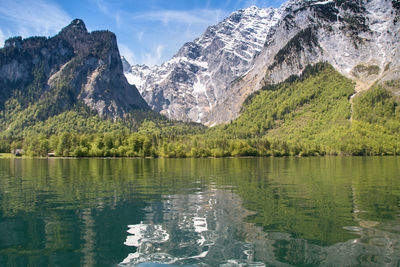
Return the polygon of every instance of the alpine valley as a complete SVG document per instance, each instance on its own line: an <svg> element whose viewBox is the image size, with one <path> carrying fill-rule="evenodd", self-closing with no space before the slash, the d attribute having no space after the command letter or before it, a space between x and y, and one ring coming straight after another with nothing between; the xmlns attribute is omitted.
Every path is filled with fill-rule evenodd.
<svg viewBox="0 0 400 267"><path fill-rule="evenodd" d="M218 24L210 27L198 38L186 44L169 60L159 66L130 65L125 58L120 58L115 35L107 30L88 33L82 20L75 20L54 37L10 38L0 50L0 109L1 149L6 152L21 147L29 155L46 155L50 152L63 156L137 156L192 157L318 155L387 155L400 154L400 2L396 0L291 0L276 9L252 7L235 12Z"/></svg>

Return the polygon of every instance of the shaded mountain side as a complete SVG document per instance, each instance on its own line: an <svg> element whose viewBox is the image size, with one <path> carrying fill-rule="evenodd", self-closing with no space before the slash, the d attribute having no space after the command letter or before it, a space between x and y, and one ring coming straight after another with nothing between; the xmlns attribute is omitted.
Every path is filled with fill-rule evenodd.
<svg viewBox="0 0 400 267"><path fill-rule="evenodd" d="M55 36L50 38L42 37L33 37L25 39L17 37L6 40L4 48L0 49L0 127L2 131L22 130L27 127L67 111L76 111L88 108L103 118L109 118L115 120L119 118L126 118L130 112L140 109L145 110L149 109L147 105L135 87L129 84L123 74L122 65L115 35L108 31L87 32L85 25L82 21L77 19Z"/></svg>

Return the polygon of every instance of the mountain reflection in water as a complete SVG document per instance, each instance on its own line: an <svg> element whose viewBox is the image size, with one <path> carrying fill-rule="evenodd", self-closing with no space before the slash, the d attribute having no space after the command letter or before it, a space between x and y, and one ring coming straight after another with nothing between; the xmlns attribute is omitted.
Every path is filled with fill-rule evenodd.
<svg viewBox="0 0 400 267"><path fill-rule="evenodd" d="M177 266L400 266L400 157L326 157L322 158L285 158L179 159L0 159L0 266L162 266L167 264Z"/></svg>
<svg viewBox="0 0 400 267"><path fill-rule="evenodd" d="M246 222L246 218L255 213L244 209L241 200L233 191L217 189L212 185L208 190L190 195L176 195L164 196L161 204L149 206L144 221L139 224L128 226L128 234L125 245L137 248L136 252L130 253L120 265L125 266L159 266L154 264L160 263L177 266L291 266L283 262L290 260L294 265L306 263L312 265L343 266L353 266L367 262L379 265L392 266L399 262L400 248L400 235L382 230L374 229L379 223L357 219L359 225L343 227L343 230L360 237L335 244L331 246L322 246L303 239L294 238L292 234L276 232L265 233L258 225Z"/></svg>
<svg viewBox="0 0 400 267"><path fill-rule="evenodd" d="M234 193L224 190L218 190L212 184L209 189L189 195L176 195L164 196L161 204L149 206L143 223L128 226L129 230L125 245L137 247L136 253L130 253L120 265L125 266L135 266L140 263L153 262L178 265L189 265L230 266L234 265L259 266L266 266L261 262L255 262L253 258L254 252L252 244L241 238L242 231L260 232L260 229L252 224L244 223L244 218L251 213L243 208L239 197Z"/></svg>

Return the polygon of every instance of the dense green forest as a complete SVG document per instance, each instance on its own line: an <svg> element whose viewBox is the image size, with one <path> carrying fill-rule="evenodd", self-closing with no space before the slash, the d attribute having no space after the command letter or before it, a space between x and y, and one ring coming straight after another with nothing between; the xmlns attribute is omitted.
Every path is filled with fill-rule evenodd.
<svg viewBox="0 0 400 267"><path fill-rule="evenodd" d="M127 118L115 121L103 119L83 106L77 105L74 111L66 111L44 120L39 120L38 109L31 107L23 109L19 106L18 97L10 98L0 116L0 123L3 125L12 118L13 123L0 133L0 151L6 152L23 147L27 156L46 156L51 152L57 156L88 157L215 157L238 156L306 156L329 155L391 155L400 154L400 114L399 97L395 95L397 81L386 82L384 86L376 86L366 91L355 95L354 83L337 72L328 63L320 63L313 66L308 66L301 76L294 76L282 83L265 87L251 96L245 101L240 116L230 123L207 129L199 124L188 124L170 121L152 111L136 111Z"/></svg>

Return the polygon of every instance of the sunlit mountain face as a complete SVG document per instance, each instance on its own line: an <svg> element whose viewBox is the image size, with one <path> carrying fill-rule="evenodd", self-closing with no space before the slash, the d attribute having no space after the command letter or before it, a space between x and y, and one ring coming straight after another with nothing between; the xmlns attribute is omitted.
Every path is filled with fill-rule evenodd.
<svg viewBox="0 0 400 267"><path fill-rule="evenodd" d="M399 79L399 51L398 47L400 14L398 1L379 0L367 1L346 1L292 0L286 2L279 8L263 8L252 7L234 12L220 23L210 27L198 38L183 45L174 57L160 65L151 68L141 65L136 65L126 69L125 74L129 82L136 85L144 98L152 109L165 115L172 119L179 120L200 122L209 126L229 122L238 117L248 96L268 85L280 83L292 76L302 73L307 65L326 62L332 65L336 71L356 82L356 94L366 90L377 84L383 85ZM400 89L396 86L397 94Z"/></svg>
<svg viewBox="0 0 400 267"><path fill-rule="evenodd" d="M282 9L268 8L263 9L253 6L232 13L231 15L216 25L210 26L199 38L187 43L169 60L158 66L150 67L142 65L125 66L125 75L128 81L138 87L139 91L152 108L172 119L185 121L206 122L208 113L214 108L218 101L224 98L230 92L226 90L230 83L248 71L255 56L262 50L269 31L281 18Z"/></svg>

